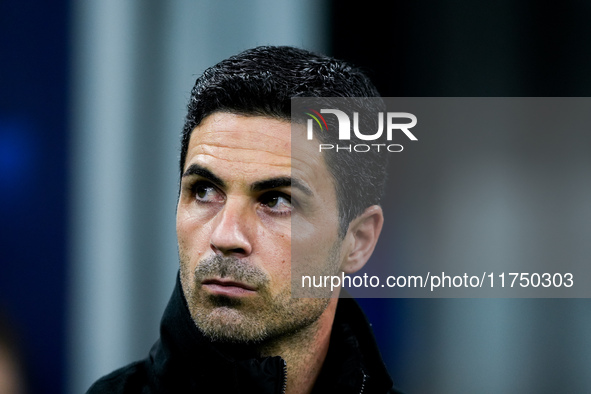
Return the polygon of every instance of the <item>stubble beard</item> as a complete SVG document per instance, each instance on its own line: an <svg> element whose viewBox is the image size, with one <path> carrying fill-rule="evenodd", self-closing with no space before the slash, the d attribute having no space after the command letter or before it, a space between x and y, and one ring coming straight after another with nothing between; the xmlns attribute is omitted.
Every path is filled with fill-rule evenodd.
<svg viewBox="0 0 591 394"><path fill-rule="evenodd" d="M275 295L270 292L270 279L267 273L243 259L215 255L201 260L194 271L190 270L189 258L179 245L179 251L181 270L181 283L192 319L205 336L216 342L259 344L294 335L318 321L330 302L330 298L291 298L290 282L284 285ZM202 289L201 281L206 278L216 277L232 279L257 288L257 296L241 299L209 294ZM328 265L335 266L336 255L333 248L330 253Z"/></svg>

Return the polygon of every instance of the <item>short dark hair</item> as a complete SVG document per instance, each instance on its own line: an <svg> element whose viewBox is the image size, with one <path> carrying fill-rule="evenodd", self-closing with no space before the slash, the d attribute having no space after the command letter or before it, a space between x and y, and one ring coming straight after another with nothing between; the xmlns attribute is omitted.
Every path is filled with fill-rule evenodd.
<svg viewBox="0 0 591 394"><path fill-rule="evenodd" d="M215 112L226 112L254 116L262 116L291 121L291 97L379 97L378 91L364 72L346 62L297 48L285 46L262 46L245 51L222 61L206 70L197 80L192 90L182 136L180 170L182 175L191 134L204 118ZM334 178L339 212L339 235L344 236L350 222L368 207L379 203L383 192L386 175L387 154L371 152L363 153L363 160L356 154L337 154L325 150L327 167ZM338 142L336 136L325 133L318 136L322 143ZM355 143L356 137L352 136L351 143Z"/></svg>

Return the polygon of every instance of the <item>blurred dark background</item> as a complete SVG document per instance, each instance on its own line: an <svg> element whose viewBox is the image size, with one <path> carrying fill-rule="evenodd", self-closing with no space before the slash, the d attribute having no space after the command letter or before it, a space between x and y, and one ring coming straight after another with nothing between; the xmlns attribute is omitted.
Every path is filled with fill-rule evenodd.
<svg viewBox="0 0 591 394"><path fill-rule="evenodd" d="M0 316L17 333L30 393L74 393L114 367L144 355L157 334L158 321L173 284L176 267L174 226L177 144L186 99L195 77L207 66L244 48L264 44L291 44L322 51L365 68L384 96L588 96L591 89L591 3L571 0L560 2L516 1L397 1L257 2L253 10L237 1L220 2L202 1L173 6L154 1L89 6L62 0L52 2L0 0L0 177L1 197ZM589 300L448 300L362 299L362 304L372 322L389 367L398 385L409 392L590 392L591 379L584 374L591 357L588 331ZM93 136L103 132L120 146L140 146L131 152L113 153ZM153 178L122 169L125 163L140 163L163 180L153 185ZM121 330L121 324L131 333L113 341L102 336ZM102 274L101 253L116 271ZM97 174L95 169L111 165L118 175ZM133 346L114 355L110 351L131 339ZM138 322L118 323L132 311L137 311ZM144 287L125 287L139 277ZM103 210L119 203L119 210L110 214ZM124 197L121 186L129 188L134 197ZM155 305L146 311L136 305L149 302ZM130 219L120 218L128 208ZM137 193L148 199L137 202ZM111 250L110 235L117 241ZM162 284L152 286L160 275ZM121 267L129 259L131 268Z"/></svg>
<svg viewBox="0 0 591 394"><path fill-rule="evenodd" d="M31 393L62 393L64 386L66 335L67 236L66 231L68 200L67 186L68 158L68 122L67 107L69 79L69 5L64 1L50 2L1 0L0 5L0 218L0 317L18 338L18 352L23 353Z"/></svg>
<svg viewBox="0 0 591 394"><path fill-rule="evenodd" d="M364 2L362 7L358 2L345 0L332 2L332 54L367 67L371 72L383 96L447 97L494 96L587 96L591 82L587 71L591 65L591 51L588 44L591 5L580 1L553 2L500 0L495 2L445 1L397 1L378 4L377 0Z"/></svg>

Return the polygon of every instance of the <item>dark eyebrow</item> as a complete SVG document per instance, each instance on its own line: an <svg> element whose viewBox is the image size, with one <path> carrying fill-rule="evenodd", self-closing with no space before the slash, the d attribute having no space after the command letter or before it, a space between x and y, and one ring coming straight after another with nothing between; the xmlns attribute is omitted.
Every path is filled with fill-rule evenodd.
<svg viewBox="0 0 591 394"><path fill-rule="evenodd" d="M303 184L300 180L290 177L276 177L278 178L273 178L256 182L252 184L251 189L254 192L260 192L265 190L274 189L282 187L293 187L298 189L308 196L314 195L310 188ZM220 187L225 188L225 182L206 168L196 164L192 164L182 175L183 178L188 176L195 175L200 176L211 181Z"/></svg>
<svg viewBox="0 0 591 394"><path fill-rule="evenodd" d="M220 178L215 175L208 169L197 164L193 164L189 166L182 176L183 178L189 176L193 175L197 175L209 180L219 186L223 188L225 187L225 183Z"/></svg>
<svg viewBox="0 0 591 394"><path fill-rule="evenodd" d="M283 187L292 187L296 188L300 190L304 193L309 196L313 194L311 190L299 180L294 178L288 177L280 177L256 182L250 187L253 192L258 192L266 190L278 188Z"/></svg>

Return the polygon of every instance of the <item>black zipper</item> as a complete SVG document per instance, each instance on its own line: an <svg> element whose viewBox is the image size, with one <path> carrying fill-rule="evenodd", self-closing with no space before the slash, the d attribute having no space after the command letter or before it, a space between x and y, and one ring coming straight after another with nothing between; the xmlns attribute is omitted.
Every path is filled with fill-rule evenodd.
<svg viewBox="0 0 591 394"><path fill-rule="evenodd" d="M287 365L286 361L282 359L283 365L283 384L281 393L284 394L285 394L286 390L287 382Z"/></svg>
<svg viewBox="0 0 591 394"><path fill-rule="evenodd" d="M363 370L361 370L362 374L363 374L363 378L361 388L359 394L363 394L364 393L366 378L367 380L367 376Z"/></svg>

